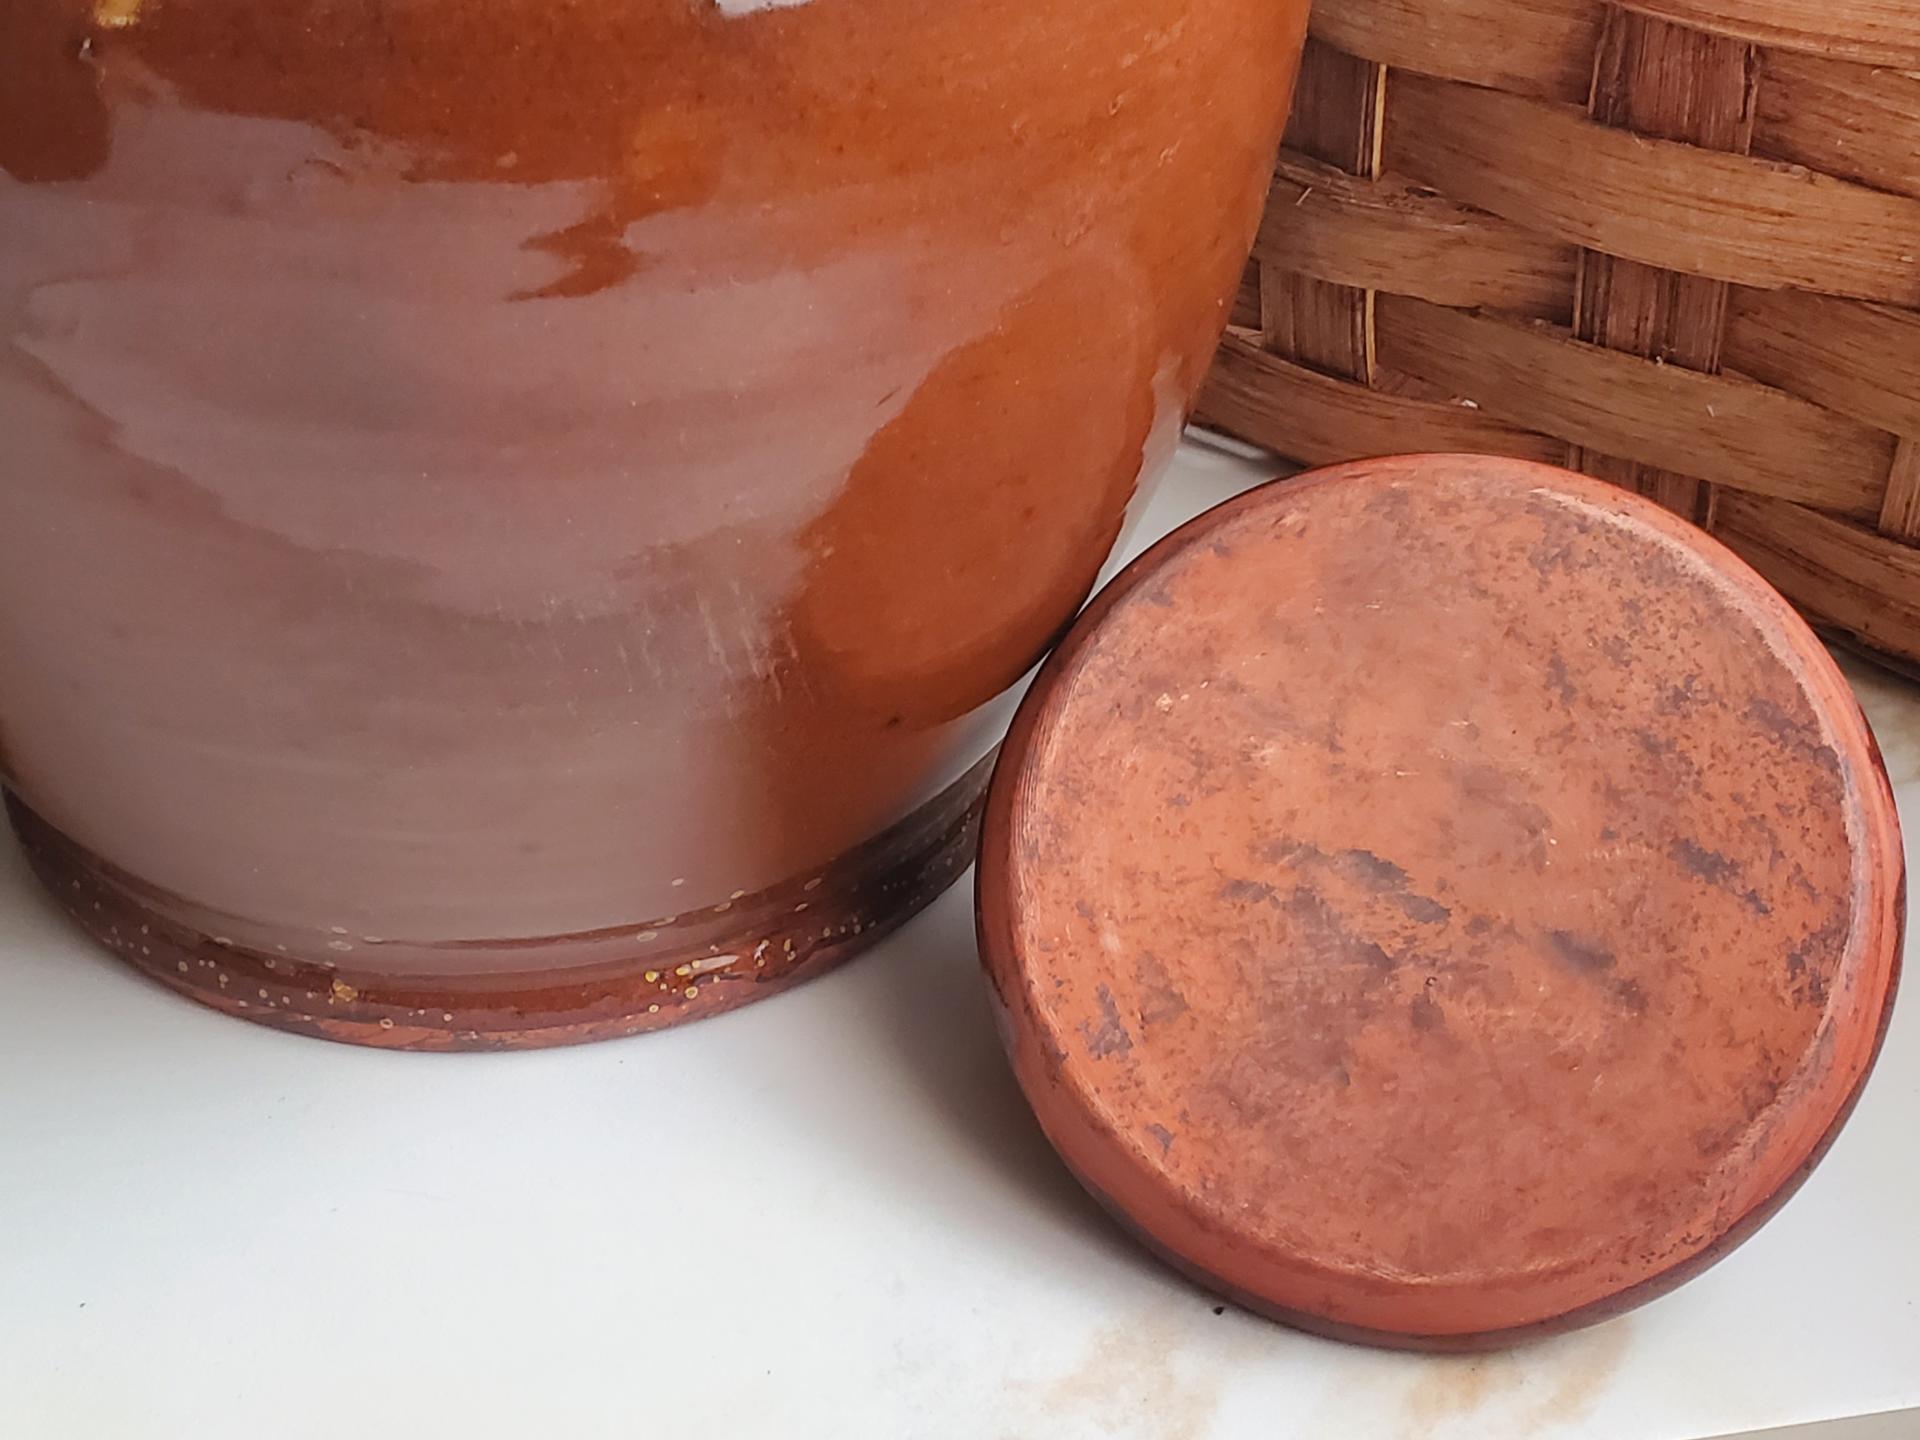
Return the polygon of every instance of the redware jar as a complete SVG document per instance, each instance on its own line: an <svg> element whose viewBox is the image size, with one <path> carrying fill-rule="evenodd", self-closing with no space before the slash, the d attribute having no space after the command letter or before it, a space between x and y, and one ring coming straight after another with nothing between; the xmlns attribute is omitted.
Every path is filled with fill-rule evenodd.
<svg viewBox="0 0 1920 1440"><path fill-rule="evenodd" d="M756 0L11 0L0 13L0 758L29 858L63 904L126 959L224 1010L337 1038L438 1047L550 1042L634 1031L728 1007L820 969L901 920L961 869L1002 699L1086 596L1142 483L1171 450L1250 240L1289 97L1275 79L1302 41L1297 0Z"/></svg>

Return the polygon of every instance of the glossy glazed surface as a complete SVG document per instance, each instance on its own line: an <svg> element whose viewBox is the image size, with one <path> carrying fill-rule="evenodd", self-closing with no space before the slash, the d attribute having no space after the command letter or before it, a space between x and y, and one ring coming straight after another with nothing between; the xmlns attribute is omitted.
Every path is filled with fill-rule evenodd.
<svg viewBox="0 0 1920 1440"><path fill-rule="evenodd" d="M1337 1335L1436 1348L1482 1347L1603 1317L1680 1282L1758 1227L1818 1159L1865 1082L1889 1014L1902 938L1903 876L1899 824L1870 733L1837 668L1786 603L1728 551L1646 500L1555 469L1481 457L1419 457L1349 465L1243 496L1176 533L1103 592L1041 674L1016 722L990 799L980 871L981 940L1017 1072L1050 1138L1089 1187L1172 1260L1267 1313Z"/></svg>
<svg viewBox="0 0 1920 1440"><path fill-rule="evenodd" d="M457 973L527 961L443 942L539 939L679 917L803 878L909 813L987 752L1000 721L992 704L1037 656L1091 586L1143 477L1164 458L1207 361L1263 197L1305 6L1268 0L1122 0L1108 4L822 0L782 6L679 0L97 0L8 0L0 20L0 733L6 780L44 820L108 864L218 917L240 944L363 966Z"/></svg>

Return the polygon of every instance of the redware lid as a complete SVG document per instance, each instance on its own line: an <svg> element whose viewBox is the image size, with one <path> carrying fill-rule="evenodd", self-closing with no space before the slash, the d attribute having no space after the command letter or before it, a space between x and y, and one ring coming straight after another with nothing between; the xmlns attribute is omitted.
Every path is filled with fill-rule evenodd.
<svg viewBox="0 0 1920 1440"><path fill-rule="evenodd" d="M1015 723L990 796L979 881L981 945L1018 1077L1052 1144L1100 1200L1172 1263L1257 1310L1322 1333L1395 1345L1476 1349L1604 1318L1680 1283L1751 1233L1795 1188L1835 1135L1873 1064L1896 982L1904 881L1895 809L1870 733L1842 677L1804 623L1732 553L1644 499L1559 470L1496 458L1439 456L1350 464L1244 494L1170 536L1099 596L1045 668Z"/></svg>

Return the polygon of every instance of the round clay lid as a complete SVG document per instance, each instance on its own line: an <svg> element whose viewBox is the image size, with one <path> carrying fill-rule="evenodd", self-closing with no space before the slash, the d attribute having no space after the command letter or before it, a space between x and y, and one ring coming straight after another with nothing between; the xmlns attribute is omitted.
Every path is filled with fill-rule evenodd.
<svg viewBox="0 0 1920 1440"><path fill-rule="evenodd" d="M1731 552L1642 498L1548 467L1475 456L1358 463L1271 485L1224 504L1157 545L1096 600L1043 671L1015 723L989 801L979 881L981 946L1019 1079L1050 1140L1091 1191L1170 1261L1256 1310L1328 1334L1400 1345L1469 1349L1594 1321L1677 1285L1757 1228L1816 1162L1859 1093L1885 1028L1902 940L1903 870L1893 799L1849 687L1802 620Z"/></svg>

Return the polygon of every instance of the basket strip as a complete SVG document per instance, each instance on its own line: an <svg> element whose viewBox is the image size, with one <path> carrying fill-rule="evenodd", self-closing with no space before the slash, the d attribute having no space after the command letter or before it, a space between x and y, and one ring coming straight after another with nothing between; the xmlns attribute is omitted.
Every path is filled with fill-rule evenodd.
<svg viewBox="0 0 1920 1440"><path fill-rule="evenodd" d="M1731 299L1724 358L1727 368L1905 437L1920 437L1920 314L1793 291L1763 292L1735 288Z"/></svg>
<svg viewBox="0 0 1920 1440"><path fill-rule="evenodd" d="M1365 293L1282 270L1274 270L1262 276L1260 329L1266 349L1320 370L1362 383L1372 378L1368 297Z"/></svg>
<svg viewBox="0 0 1920 1440"><path fill-rule="evenodd" d="M1755 75L1752 46L1616 9L1609 10L1596 55L1590 115L1597 123L1639 135L1737 153L1751 146ZM1729 287L1724 281L1658 269L1600 252L1583 252L1573 330L1576 339L1623 353L1710 373L1719 371ZM1574 467L1657 498L1670 508L1704 525L1710 516L1711 495L1707 486L1687 475L1575 451Z"/></svg>
<svg viewBox="0 0 1920 1440"><path fill-rule="evenodd" d="M1374 378L1369 291L1262 257L1260 327L1266 349L1326 372L1369 384ZM1339 174L1371 180L1379 174L1380 119L1384 102L1384 68L1310 39L1303 57L1286 143L1290 149Z"/></svg>
<svg viewBox="0 0 1920 1440"><path fill-rule="evenodd" d="M1920 16L1911 0L1619 0L1634 11L1731 37L1874 65L1920 70Z"/></svg>
<svg viewBox="0 0 1920 1440"><path fill-rule="evenodd" d="M1819 57L1770 50L1764 54L1754 145L1754 152L1806 166L1881 189L1920 197L1920 74L1854 65Z"/></svg>
<svg viewBox="0 0 1920 1440"><path fill-rule="evenodd" d="M1257 256L1250 260L1243 273L1240 287L1231 303L1228 322L1229 327L1258 330L1261 323L1262 295L1259 260Z"/></svg>
<svg viewBox="0 0 1920 1440"><path fill-rule="evenodd" d="M1906 668L1920 667L1920 551L1853 524L1796 505L1723 491L1716 512L1715 533L1776 587L1792 596L1816 623L1836 630L1881 653L1903 658Z"/></svg>
<svg viewBox="0 0 1920 1440"><path fill-rule="evenodd" d="M1894 437L1789 395L1743 380L1654 364L1574 340L1564 331L1436 306L1409 297L1377 296L1377 345L1381 364L1448 387L1496 418L1562 435L1575 445L1664 469L1861 517L1878 518L1894 457ZM1802 463L1809 454L1823 457L1818 467Z"/></svg>
<svg viewBox="0 0 1920 1440"><path fill-rule="evenodd" d="M1904 437L1899 444L1891 471L1887 493L1883 502L1878 527L1882 534L1909 544L1920 544L1920 440Z"/></svg>
<svg viewBox="0 0 1920 1440"><path fill-rule="evenodd" d="M1341 50L1392 67L1549 99L1584 101L1588 90L1592 55L1600 21L1593 0L1331 0L1320 0L1309 17L1312 35Z"/></svg>
<svg viewBox="0 0 1920 1440"><path fill-rule="evenodd" d="M1394 176L1367 181L1290 152L1282 155L1270 201L1255 247L1255 255L1276 270L1290 270L1348 287L1391 290L1461 307L1495 306L1534 318L1568 320L1578 249L1542 238L1485 211L1451 201Z"/></svg>
<svg viewBox="0 0 1920 1440"><path fill-rule="evenodd" d="M1286 148L1353 176L1376 177L1380 167L1380 120L1384 104L1384 67L1377 62L1361 59L1310 37L1306 43L1296 88L1296 103L1285 136Z"/></svg>
<svg viewBox="0 0 1920 1440"><path fill-rule="evenodd" d="M1501 422L1467 405L1415 398L1358 386L1291 362L1262 348L1255 338L1229 332L1199 401L1194 421L1257 443L1306 464L1324 464L1376 455L1387 449L1403 452L1491 451L1564 465L1566 443ZM1382 434L1392 436L1391 445L1381 445Z"/></svg>
<svg viewBox="0 0 1920 1440"><path fill-rule="evenodd" d="M1920 305L1920 200L1876 191L1797 167L1614 131L1569 107L1417 75L1394 75L1387 114L1386 167L1523 225L1643 264L1766 288L1796 286L1869 299Z"/></svg>

